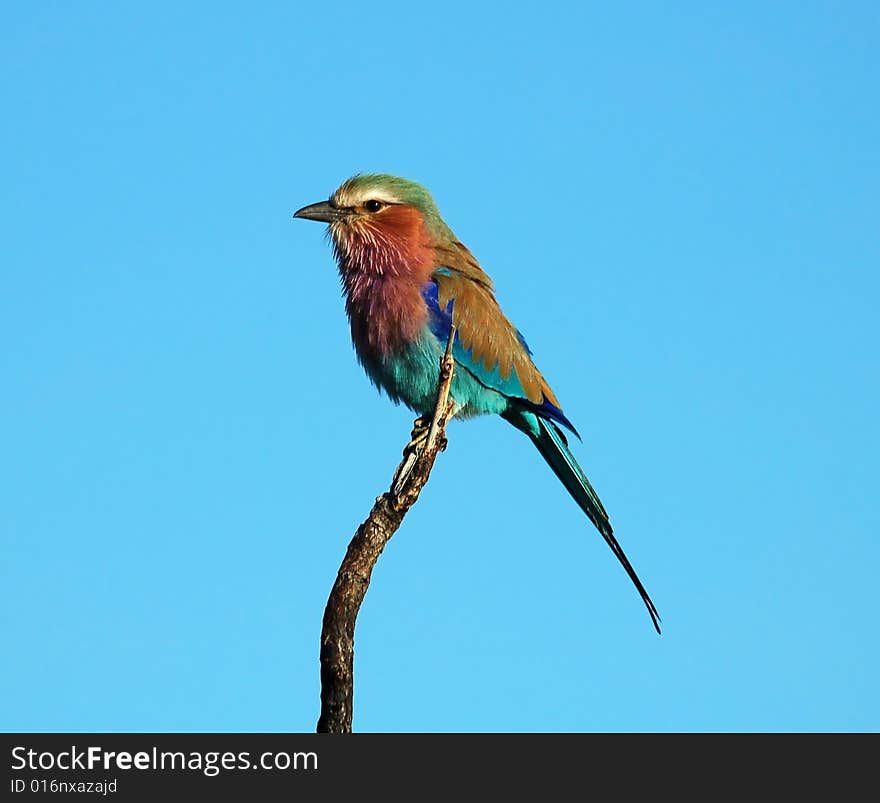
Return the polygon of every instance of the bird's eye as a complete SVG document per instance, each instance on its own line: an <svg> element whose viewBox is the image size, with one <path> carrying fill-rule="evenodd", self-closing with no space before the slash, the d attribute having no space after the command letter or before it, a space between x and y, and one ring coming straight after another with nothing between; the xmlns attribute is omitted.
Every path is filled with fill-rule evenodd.
<svg viewBox="0 0 880 803"><path fill-rule="evenodd" d="M382 202L375 200L369 200L364 203L364 208L369 212L378 212L383 206Z"/></svg>

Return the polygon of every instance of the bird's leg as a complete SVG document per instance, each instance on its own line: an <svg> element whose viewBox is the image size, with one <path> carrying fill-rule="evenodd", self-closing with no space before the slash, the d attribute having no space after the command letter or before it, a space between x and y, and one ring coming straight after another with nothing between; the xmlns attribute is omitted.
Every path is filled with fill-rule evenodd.
<svg viewBox="0 0 880 803"><path fill-rule="evenodd" d="M392 481L392 488L395 493L399 493L412 470L427 440L432 420L430 416L423 415L415 419L410 441L404 449L402 454L404 459L399 466Z"/></svg>
<svg viewBox="0 0 880 803"><path fill-rule="evenodd" d="M395 494L399 493L410 474L427 443L433 419L431 415L423 415L415 419L410 441L404 449L403 454L404 459L395 473L392 483L392 489ZM450 400L450 406L447 418L451 420L461 407ZM438 446L439 451L445 450L446 444L445 434Z"/></svg>
<svg viewBox="0 0 880 803"><path fill-rule="evenodd" d="M410 442L404 449L403 454L405 457L411 451L418 451L421 446L426 439L429 433L431 422L431 416L423 415L415 419Z"/></svg>

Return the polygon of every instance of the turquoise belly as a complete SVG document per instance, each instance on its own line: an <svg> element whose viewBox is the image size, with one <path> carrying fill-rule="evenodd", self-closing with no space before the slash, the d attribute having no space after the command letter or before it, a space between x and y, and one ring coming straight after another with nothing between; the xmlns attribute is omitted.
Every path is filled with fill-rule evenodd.
<svg viewBox="0 0 880 803"><path fill-rule="evenodd" d="M424 333L421 338L397 354L380 359L359 357L368 375L375 385L386 392L393 401L406 404L409 408L420 414L429 414L433 412L436 402L439 379L440 361L443 351L437 339L430 333ZM463 366L456 363L450 394L460 408L457 417L467 417L484 414L496 414L504 412L508 405L508 399L500 393L484 386Z"/></svg>

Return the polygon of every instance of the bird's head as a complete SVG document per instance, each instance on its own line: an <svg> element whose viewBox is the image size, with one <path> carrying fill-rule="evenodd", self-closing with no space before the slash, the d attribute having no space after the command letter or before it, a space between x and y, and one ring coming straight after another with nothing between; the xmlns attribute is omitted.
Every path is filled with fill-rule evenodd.
<svg viewBox="0 0 880 803"><path fill-rule="evenodd" d="M358 262L371 263L382 266L397 255L407 254L414 249L428 249L438 242L453 236L444 222L430 193L420 184L400 177L384 174L361 174L348 179L328 199L299 209L293 217L327 223L341 264L358 256Z"/></svg>

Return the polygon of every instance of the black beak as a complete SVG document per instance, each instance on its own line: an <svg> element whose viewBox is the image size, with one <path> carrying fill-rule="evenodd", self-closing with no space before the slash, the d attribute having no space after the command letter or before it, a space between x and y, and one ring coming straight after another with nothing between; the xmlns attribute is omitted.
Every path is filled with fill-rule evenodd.
<svg viewBox="0 0 880 803"><path fill-rule="evenodd" d="M293 217L316 221L320 222L331 223L346 217L347 211L334 206L329 201L324 201L303 207L294 213Z"/></svg>

